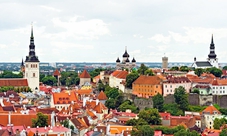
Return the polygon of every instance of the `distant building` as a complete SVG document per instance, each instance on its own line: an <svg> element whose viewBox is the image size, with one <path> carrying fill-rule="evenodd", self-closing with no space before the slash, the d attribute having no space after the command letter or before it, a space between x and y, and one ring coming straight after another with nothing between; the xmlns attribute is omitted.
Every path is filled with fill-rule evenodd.
<svg viewBox="0 0 227 136"><path fill-rule="evenodd" d="M31 33L29 49L29 54L30 55L26 56L25 65L25 75L24 79L25 77L28 81L28 84L31 89L34 93L34 91L39 91L39 62L40 62L38 58L38 56L36 56L35 52L35 48L33 32L33 26L31 29Z"/></svg>
<svg viewBox="0 0 227 136"><path fill-rule="evenodd" d="M134 57L133 58L131 62L130 62L129 58L130 56L127 51L127 49L125 49L125 52L122 57L123 57L122 62L120 61L119 57L117 58L116 63L116 70L120 70L127 69L130 71L132 68L136 67L136 61Z"/></svg>
<svg viewBox="0 0 227 136"><path fill-rule="evenodd" d="M162 56L162 69L167 69L168 67L168 57L164 56L163 58Z"/></svg>
<svg viewBox="0 0 227 136"><path fill-rule="evenodd" d="M217 55L215 53L215 45L213 41L213 35L212 35L210 47L210 54L209 52L207 61L197 61L195 56L194 60L194 64L193 62L192 67L197 68L209 68L214 67L219 68Z"/></svg>
<svg viewBox="0 0 227 136"><path fill-rule="evenodd" d="M80 76L80 86L85 85L87 83L89 83L90 85L91 79L90 74L85 70L80 74L79 78Z"/></svg>

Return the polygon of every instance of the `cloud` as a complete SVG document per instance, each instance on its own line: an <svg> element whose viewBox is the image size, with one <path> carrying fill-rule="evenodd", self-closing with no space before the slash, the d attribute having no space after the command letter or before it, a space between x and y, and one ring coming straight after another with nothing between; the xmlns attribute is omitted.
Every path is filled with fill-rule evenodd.
<svg viewBox="0 0 227 136"><path fill-rule="evenodd" d="M45 9L48 10L57 12L61 12L61 10L51 7L43 5L40 6L40 7Z"/></svg>
<svg viewBox="0 0 227 136"><path fill-rule="evenodd" d="M141 50L133 50L135 51L130 51L130 54L134 55L135 54L140 54L141 52Z"/></svg>
<svg viewBox="0 0 227 136"><path fill-rule="evenodd" d="M0 44L0 48L2 49L8 47L4 44Z"/></svg>
<svg viewBox="0 0 227 136"><path fill-rule="evenodd" d="M79 48L80 49L84 49L89 50L94 49L94 46L92 45L85 45L72 43L62 42L51 42L51 45L56 47L62 50L62 49L69 50L70 49L71 50Z"/></svg>
<svg viewBox="0 0 227 136"><path fill-rule="evenodd" d="M134 38L138 38L142 39L144 36L139 34L134 34L133 36Z"/></svg>
<svg viewBox="0 0 227 136"><path fill-rule="evenodd" d="M168 36L164 36L161 34L156 34L156 35L148 39L153 40L159 43L161 42L165 44L168 44L169 43L171 39L170 40L171 36L170 35Z"/></svg>

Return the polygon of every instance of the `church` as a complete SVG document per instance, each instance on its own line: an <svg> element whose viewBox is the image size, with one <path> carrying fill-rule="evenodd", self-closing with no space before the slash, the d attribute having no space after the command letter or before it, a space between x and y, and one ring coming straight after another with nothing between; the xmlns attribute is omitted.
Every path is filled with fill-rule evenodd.
<svg viewBox="0 0 227 136"><path fill-rule="evenodd" d="M127 48L125 48L125 52L122 57L124 57L122 59L122 63L119 58L120 57L117 58L116 63L116 70L120 70L127 69L130 71L132 68L136 67L136 61L134 57L133 58L131 62L130 62L129 58L130 56L127 51Z"/></svg>
<svg viewBox="0 0 227 136"><path fill-rule="evenodd" d="M33 27L31 27L31 35L30 39L29 52L28 56L26 56L25 63L24 65L23 59L21 65L21 69L23 73L24 77L24 79L27 79L28 85L31 88L32 92L36 92L39 91L39 62L40 62L38 58L38 56L36 56L35 49L34 39L33 32Z"/></svg>
<svg viewBox="0 0 227 136"><path fill-rule="evenodd" d="M219 68L217 55L215 53L215 46L213 38L213 35L212 35L210 47L210 53L208 55L207 61L197 61L195 56L194 61L194 63L192 65L193 68L209 68L214 67Z"/></svg>

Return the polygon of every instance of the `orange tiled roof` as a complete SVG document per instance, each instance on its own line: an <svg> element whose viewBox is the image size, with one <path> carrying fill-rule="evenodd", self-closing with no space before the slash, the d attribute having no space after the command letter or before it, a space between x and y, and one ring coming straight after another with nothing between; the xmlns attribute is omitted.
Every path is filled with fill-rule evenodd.
<svg viewBox="0 0 227 136"><path fill-rule="evenodd" d="M17 86L15 87L22 86L28 86L28 84L27 79L19 78L10 78L6 79L0 79L0 86Z"/></svg>
<svg viewBox="0 0 227 136"><path fill-rule="evenodd" d="M214 79L212 83L212 85L227 85L227 79Z"/></svg>
<svg viewBox="0 0 227 136"><path fill-rule="evenodd" d="M101 91L98 96L97 98L100 100L107 100L108 99L106 95L103 91Z"/></svg>
<svg viewBox="0 0 227 136"><path fill-rule="evenodd" d="M132 83L135 84L148 84L155 85L160 84L162 80L157 76L150 76L140 75L139 78L138 78Z"/></svg>
<svg viewBox="0 0 227 136"><path fill-rule="evenodd" d="M96 101L86 101L86 107L91 108L89 109L94 109L94 108L96 105Z"/></svg>
<svg viewBox="0 0 227 136"><path fill-rule="evenodd" d="M98 105L95 106L94 109L97 113L103 113L103 110L107 109L107 108L103 103L99 102Z"/></svg>
<svg viewBox="0 0 227 136"><path fill-rule="evenodd" d="M85 89L81 90L75 90L74 92L78 94L82 94L81 95L83 94L88 95L92 93L92 89Z"/></svg>
<svg viewBox="0 0 227 136"><path fill-rule="evenodd" d="M73 101L76 102L74 101L78 101L78 99L75 93L69 93L71 94L67 93L59 92L61 93L53 93L54 104L69 104Z"/></svg>
<svg viewBox="0 0 227 136"><path fill-rule="evenodd" d="M205 110L204 108L203 113L205 113L214 114L215 112L219 114L221 114L219 110L218 110L212 105L208 106Z"/></svg>
<svg viewBox="0 0 227 136"><path fill-rule="evenodd" d="M90 74L85 70L80 74L80 78L90 78Z"/></svg>
<svg viewBox="0 0 227 136"><path fill-rule="evenodd" d="M86 110L87 114L93 119L97 119L97 116L91 111L87 109Z"/></svg>
<svg viewBox="0 0 227 136"><path fill-rule="evenodd" d="M127 71L117 70L115 71L111 74L111 75L117 78L123 79L127 79L126 78L128 74L128 72Z"/></svg>
<svg viewBox="0 0 227 136"><path fill-rule="evenodd" d="M196 121L194 117L192 116L170 116L170 125L172 126L176 126L182 123L183 123L188 127L186 128L190 128L194 126Z"/></svg>
<svg viewBox="0 0 227 136"><path fill-rule="evenodd" d="M56 69L53 74L55 76L59 76L60 74L61 73L57 70L59 69Z"/></svg>

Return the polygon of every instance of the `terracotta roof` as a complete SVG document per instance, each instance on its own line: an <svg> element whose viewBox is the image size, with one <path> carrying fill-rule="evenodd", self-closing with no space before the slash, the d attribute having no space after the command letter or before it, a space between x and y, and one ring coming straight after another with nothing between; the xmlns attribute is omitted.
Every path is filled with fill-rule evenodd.
<svg viewBox="0 0 227 136"><path fill-rule="evenodd" d="M94 109L94 108L96 105L96 101L86 101L86 107L90 109Z"/></svg>
<svg viewBox="0 0 227 136"><path fill-rule="evenodd" d="M71 121L76 127L77 128L80 130L88 128L88 127L84 120L80 118L75 118L71 119Z"/></svg>
<svg viewBox="0 0 227 136"><path fill-rule="evenodd" d="M126 78L128 74L128 72L127 71L117 70L115 71L111 74L111 75L117 78L123 79L127 79Z"/></svg>
<svg viewBox="0 0 227 136"><path fill-rule="evenodd" d="M160 112L159 114L163 120L170 120L170 115L171 117L170 113L166 112L162 113Z"/></svg>
<svg viewBox="0 0 227 136"><path fill-rule="evenodd" d="M98 105L95 106L93 110L94 110L98 113L103 113L103 110L107 109L107 108L103 103L99 102Z"/></svg>
<svg viewBox="0 0 227 136"><path fill-rule="evenodd" d="M186 77L182 77L184 76L180 77L173 77L167 78L167 82L170 83L181 83L184 82L182 83L188 82L186 83L192 82Z"/></svg>
<svg viewBox="0 0 227 136"><path fill-rule="evenodd" d="M54 104L69 104L73 101L76 102L74 101L78 101L78 99L75 93L69 93L71 94L67 93L59 92L61 93L53 93Z"/></svg>
<svg viewBox="0 0 227 136"><path fill-rule="evenodd" d="M81 94L83 94L87 95L92 94L92 89L83 89L81 90L74 90L75 93L83 95Z"/></svg>
<svg viewBox="0 0 227 136"><path fill-rule="evenodd" d="M97 117L93 112L88 109L86 109L87 114L94 120L95 119L97 119Z"/></svg>
<svg viewBox="0 0 227 136"><path fill-rule="evenodd" d="M89 73L85 70L80 74L80 78L91 78Z"/></svg>
<svg viewBox="0 0 227 136"><path fill-rule="evenodd" d="M156 85L161 83L161 79L157 76L147 76L141 75L132 83L135 84L147 84Z"/></svg>
<svg viewBox="0 0 227 136"><path fill-rule="evenodd" d="M53 74L55 76L60 76L60 71L59 73L58 69L56 69Z"/></svg>
<svg viewBox="0 0 227 136"><path fill-rule="evenodd" d="M188 127L186 128L190 128L194 126L196 121L194 117L192 116L170 116L170 125L172 126L176 126L182 123L183 123Z"/></svg>
<svg viewBox="0 0 227 136"><path fill-rule="evenodd" d="M227 79L214 79L212 83L212 85L227 85Z"/></svg>
<svg viewBox="0 0 227 136"><path fill-rule="evenodd" d="M37 112L41 112L45 114L50 114L54 111L56 113L58 113L60 111L55 108L37 108L36 110Z"/></svg>
<svg viewBox="0 0 227 136"><path fill-rule="evenodd" d="M97 98L100 100L107 100L108 99L106 95L103 91L101 91L98 96Z"/></svg>
<svg viewBox="0 0 227 136"><path fill-rule="evenodd" d="M209 106L205 109L201 112L203 113L216 114L221 114L220 111L219 111L212 105Z"/></svg>
<svg viewBox="0 0 227 136"><path fill-rule="evenodd" d="M27 79L21 78L9 78L5 79L0 79L0 86L17 86L15 87L22 86L28 86L28 84Z"/></svg>

